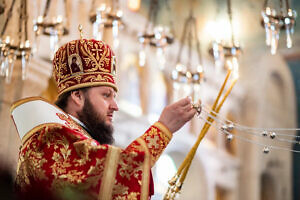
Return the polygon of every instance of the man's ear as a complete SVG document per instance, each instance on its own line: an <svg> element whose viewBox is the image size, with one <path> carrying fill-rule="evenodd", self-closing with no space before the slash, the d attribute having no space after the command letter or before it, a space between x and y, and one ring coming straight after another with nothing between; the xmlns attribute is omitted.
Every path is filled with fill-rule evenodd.
<svg viewBox="0 0 300 200"><path fill-rule="evenodd" d="M72 91L70 96L74 104L80 108L81 109L83 107L85 99L85 97L82 91L80 90L74 90L76 91Z"/></svg>

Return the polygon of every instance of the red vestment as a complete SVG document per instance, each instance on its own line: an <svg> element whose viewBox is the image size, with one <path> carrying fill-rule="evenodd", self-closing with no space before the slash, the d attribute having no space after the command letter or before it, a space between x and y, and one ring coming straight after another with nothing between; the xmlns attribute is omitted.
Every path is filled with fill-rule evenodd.
<svg viewBox="0 0 300 200"><path fill-rule="evenodd" d="M12 108L12 115L18 131L30 130L23 137L21 133L22 145L20 149L16 183L17 187L22 194L28 195L28 192L35 190L52 195L54 199L71 199L65 195L77 196L74 199L138 199L149 199L152 181L151 172L151 168L162 153L171 139L172 135L164 125L158 122L153 125L140 137L135 140L125 149L121 149L117 147L109 145L101 145L93 139L74 121L71 118L56 107L40 99L31 99L18 104ZM36 125L31 129L27 128L28 124L22 126L22 118L18 117L20 112L26 112L24 108L29 101L34 107L34 101L49 105L56 108L50 114L52 119L45 123L41 118L46 115L39 117L38 125L34 122L28 122ZM33 117L28 114L28 118ZM31 106L28 110L32 110ZM25 123L27 119L23 119Z"/></svg>

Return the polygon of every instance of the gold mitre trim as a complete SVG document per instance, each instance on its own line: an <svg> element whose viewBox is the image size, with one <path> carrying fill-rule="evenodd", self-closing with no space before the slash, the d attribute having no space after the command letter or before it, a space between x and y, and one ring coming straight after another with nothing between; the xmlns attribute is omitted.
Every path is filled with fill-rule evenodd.
<svg viewBox="0 0 300 200"><path fill-rule="evenodd" d="M87 82L89 83L85 83L77 84L73 86L68 87L68 88L63 90L58 94L59 96L64 93L67 92L77 89L88 87L97 86L109 86L113 88L117 93L118 90L116 84L115 84L108 82Z"/></svg>

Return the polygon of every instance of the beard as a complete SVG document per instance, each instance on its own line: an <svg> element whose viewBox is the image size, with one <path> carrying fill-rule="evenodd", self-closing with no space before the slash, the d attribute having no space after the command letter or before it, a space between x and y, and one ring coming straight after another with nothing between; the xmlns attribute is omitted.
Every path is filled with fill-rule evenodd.
<svg viewBox="0 0 300 200"><path fill-rule="evenodd" d="M86 126L88 132L92 137L92 138L96 140L101 144L113 144L114 140L113 135L113 126L111 125L107 125L105 122L105 117L96 112L94 108L89 99L90 98L85 98L84 106L83 107L82 111L77 113L78 116L80 121Z"/></svg>

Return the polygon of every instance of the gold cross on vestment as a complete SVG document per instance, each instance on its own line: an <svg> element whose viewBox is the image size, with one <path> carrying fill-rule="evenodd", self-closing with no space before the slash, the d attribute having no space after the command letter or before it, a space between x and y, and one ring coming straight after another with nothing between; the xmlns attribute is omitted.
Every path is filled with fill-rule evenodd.
<svg viewBox="0 0 300 200"><path fill-rule="evenodd" d="M159 138L156 134L153 138L151 136L147 136L146 139L147 142L148 140L148 145L151 149L154 145L154 148L158 148L159 146L158 142Z"/></svg>

